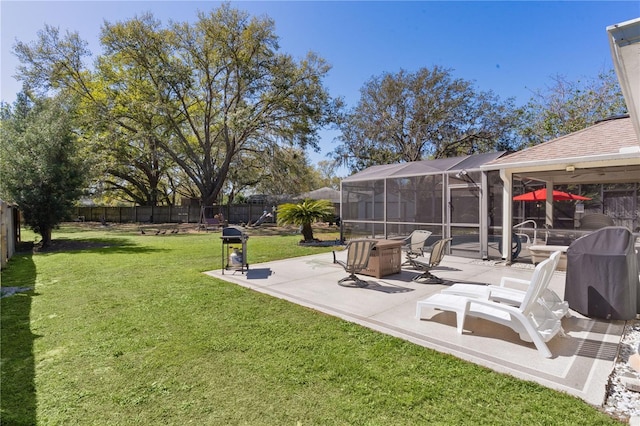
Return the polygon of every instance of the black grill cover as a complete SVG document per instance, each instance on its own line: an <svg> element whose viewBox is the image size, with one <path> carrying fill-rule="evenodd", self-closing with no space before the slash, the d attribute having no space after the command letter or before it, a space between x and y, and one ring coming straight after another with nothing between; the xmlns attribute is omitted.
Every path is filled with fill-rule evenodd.
<svg viewBox="0 0 640 426"><path fill-rule="evenodd" d="M634 238L630 230L624 227L606 227L579 238L567 248L567 269L565 291L565 298L571 309L589 317L608 319L627 320L635 318L640 309L640 286L637 261L634 245Z"/></svg>

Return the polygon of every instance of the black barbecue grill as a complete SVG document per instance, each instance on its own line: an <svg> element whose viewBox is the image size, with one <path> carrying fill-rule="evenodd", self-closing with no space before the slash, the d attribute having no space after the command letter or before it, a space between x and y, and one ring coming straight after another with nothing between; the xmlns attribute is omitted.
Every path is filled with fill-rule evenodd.
<svg viewBox="0 0 640 426"><path fill-rule="evenodd" d="M230 226L229 227L223 228L221 237L222 243L222 275L226 269L227 270L241 271L242 273L249 268L247 261L247 240L250 237L239 228Z"/></svg>

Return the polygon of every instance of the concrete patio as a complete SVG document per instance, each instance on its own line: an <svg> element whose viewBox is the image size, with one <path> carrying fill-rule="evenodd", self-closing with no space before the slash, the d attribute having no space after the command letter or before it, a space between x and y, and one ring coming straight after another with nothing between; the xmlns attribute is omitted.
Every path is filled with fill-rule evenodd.
<svg viewBox="0 0 640 426"><path fill-rule="evenodd" d="M547 344L554 356L549 359L542 357L533 344L522 341L515 332L505 327L480 319L468 318L463 335L456 333L456 319L453 313L424 309L422 321L415 317L416 302L440 291L444 286L459 282L498 284L502 276L529 279L532 273L531 268L507 266L494 262L447 256L433 273L446 281L440 285L415 283L410 279L418 273L411 269L379 279L362 276L370 284L364 288L346 288L337 285L337 281L346 275L343 269L334 263L331 252L316 255L253 265L244 274L240 272L215 270L206 273L211 276L302 305L429 348L526 380L574 395L595 406L602 406L605 397L607 381L612 371L625 322L589 319L572 311L572 316L561 321L566 335L555 337ZM565 272L556 271L549 287L562 297L564 293Z"/></svg>

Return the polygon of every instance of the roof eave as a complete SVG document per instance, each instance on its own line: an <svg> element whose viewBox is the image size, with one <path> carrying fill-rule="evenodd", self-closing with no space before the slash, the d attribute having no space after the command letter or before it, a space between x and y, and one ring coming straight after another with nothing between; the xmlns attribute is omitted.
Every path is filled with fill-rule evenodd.
<svg viewBox="0 0 640 426"><path fill-rule="evenodd" d="M571 165L583 167L588 166L592 167L615 166L619 165L640 164L640 151L625 153L615 153L585 156L567 157L558 159L523 161L510 163L492 164L483 165L481 168L486 171L495 170L524 170L564 168L568 165Z"/></svg>
<svg viewBox="0 0 640 426"><path fill-rule="evenodd" d="M638 73L640 70L640 17L626 22L607 27L607 31L608 35L613 63L628 110L631 117L634 129L639 139L640 137L640 86L638 83Z"/></svg>

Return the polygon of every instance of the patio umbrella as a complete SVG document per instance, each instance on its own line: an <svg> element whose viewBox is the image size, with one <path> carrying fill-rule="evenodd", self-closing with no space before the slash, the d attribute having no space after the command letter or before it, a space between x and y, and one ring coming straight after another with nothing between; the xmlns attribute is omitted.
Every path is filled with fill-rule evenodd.
<svg viewBox="0 0 640 426"><path fill-rule="evenodd" d="M546 200L546 188L541 188L541 189L534 191L529 192L519 195L513 197L513 201L542 201ZM553 190L553 201L576 200L591 200L591 198L586 197L561 191L557 190Z"/></svg>

